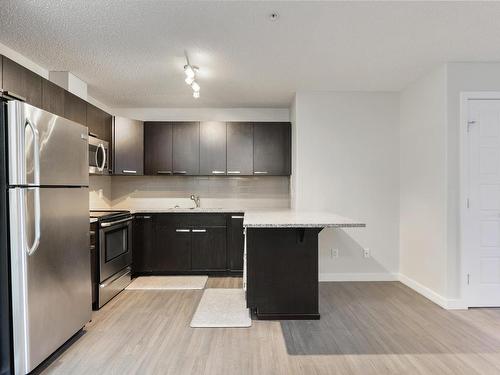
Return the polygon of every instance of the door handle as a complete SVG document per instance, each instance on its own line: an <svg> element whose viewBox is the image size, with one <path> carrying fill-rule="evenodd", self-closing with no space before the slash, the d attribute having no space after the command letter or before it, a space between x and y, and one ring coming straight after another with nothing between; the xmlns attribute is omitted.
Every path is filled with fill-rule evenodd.
<svg viewBox="0 0 500 375"><path fill-rule="evenodd" d="M27 255L30 256L34 254L38 248L40 243L41 235L41 226L40 203L40 190L39 186L34 188L27 188L34 191L34 223L35 237L33 242L31 246L27 250ZM25 206L26 204L25 197L23 197L23 209L25 213Z"/></svg>
<svg viewBox="0 0 500 375"><path fill-rule="evenodd" d="M135 174L138 172L135 170L122 170L122 173L129 174Z"/></svg>
<svg viewBox="0 0 500 375"><path fill-rule="evenodd" d="M190 232L190 229L176 229L176 232L181 233L186 233Z"/></svg>
<svg viewBox="0 0 500 375"><path fill-rule="evenodd" d="M97 167L99 171L103 171L106 164L106 152L103 144L101 142L98 146L98 149L101 149L103 156L103 158L102 165ZM95 157L96 165L98 165L98 162L97 153L96 151Z"/></svg>
<svg viewBox="0 0 500 375"><path fill-rule="evenodd" d="M30 128L33 134L33 141L34 173L33 184L37 186L40 185L40 166L39 143L39 133L38 131L32 122L28 119L26 119L25 128L26 126Z"/></svg>
<svg viewBox="0 0 500 375"><path fill-rule="evenodd" d="M104 228L112 226L118 224L126 222L133 220L133 218L131 217L123 219L122 219L111 222L100 223L102 224L100 226Z"/></svg>
<svg viewBox="0 0 500 375"><path fill-rule="evenodd" d="M195 233L204 233L208 230L204 229L193 229L192 232Z"/></svg>

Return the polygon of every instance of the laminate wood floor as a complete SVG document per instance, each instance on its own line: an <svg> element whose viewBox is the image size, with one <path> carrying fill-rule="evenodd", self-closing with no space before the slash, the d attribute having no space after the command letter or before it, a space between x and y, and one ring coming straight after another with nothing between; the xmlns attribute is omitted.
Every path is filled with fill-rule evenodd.
<svg viewBox="0 0 500 375"><path fill-rule="evenodd" d="M93 315L93 320L82 334L60 355L38 372L45 374L212 374L216 375L279 374L500 374L500 309L473 309L466 311L446 311L416 293L399 282L320 283L320 311L323 317L318 321L254 321L252 328L190 328L189 323L202 295L201 290L165 291L125 291ZM207 287L241 287L241 278L210 278Z"/></svg>

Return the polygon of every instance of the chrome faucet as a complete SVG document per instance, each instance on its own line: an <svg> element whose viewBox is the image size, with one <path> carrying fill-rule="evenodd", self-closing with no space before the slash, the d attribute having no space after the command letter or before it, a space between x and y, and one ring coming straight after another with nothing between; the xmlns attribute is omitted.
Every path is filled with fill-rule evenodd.
<svg viewBox="0 0 500 375"><path fill-rule="evenodd" d="M194 194L190 196L190 199L194 201L197 209L198 208L200 207L200 197L196 195L194 195Z"/></svg>

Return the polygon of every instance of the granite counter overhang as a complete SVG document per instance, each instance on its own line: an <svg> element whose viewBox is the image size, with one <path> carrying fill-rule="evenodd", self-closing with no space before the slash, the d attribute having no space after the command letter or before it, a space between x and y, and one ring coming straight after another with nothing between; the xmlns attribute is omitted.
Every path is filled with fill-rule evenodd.
<svg viewBox="0 0 500 375"><path fill-rule="evenodd" d="M250 211L246 212L244 217L243 226L247 228L363 228L367 225L359 221L344 217L328 212L309 212L290 210L283 210L281 211Z"/></svg>

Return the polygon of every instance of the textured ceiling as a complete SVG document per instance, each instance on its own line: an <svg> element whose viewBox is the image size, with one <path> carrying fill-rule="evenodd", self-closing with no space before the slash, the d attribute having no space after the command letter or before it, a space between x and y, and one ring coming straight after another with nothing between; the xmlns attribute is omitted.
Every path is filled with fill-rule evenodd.
<svg viewBox="0 0 500 375"><path fill-rule="evenodd" d="M296 90L399 90L439 63L450 61L500 61L500 3L490 2L430 2L204 2L138 1L124 0L51 1L0 0L0 41L49 70L69 70L89 84L89 94L108 105L116 107L287 107ZM192 63L200 66L201 99L193 100L190 89L183 81L184 49L188 52ZM268 16L274 10L281 15L277 22L270 21Z"/></svg>

